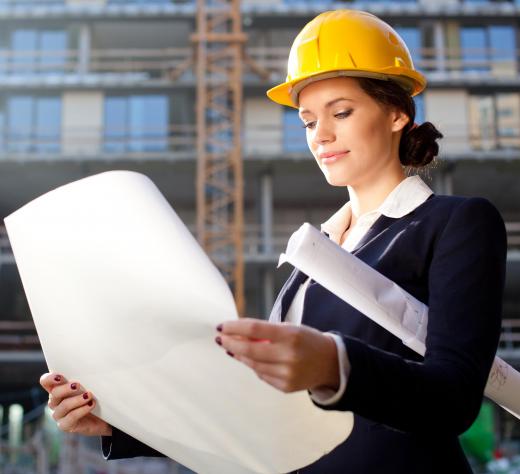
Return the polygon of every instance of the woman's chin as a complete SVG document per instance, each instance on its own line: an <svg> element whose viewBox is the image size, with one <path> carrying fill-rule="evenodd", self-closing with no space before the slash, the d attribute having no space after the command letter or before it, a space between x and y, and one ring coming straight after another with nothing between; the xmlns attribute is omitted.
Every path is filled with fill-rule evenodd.
<svg viewBox="0 0 520 474"><path fill-rule="evenodd" d="M325 178L329 185L337 187L344 187L348 185L348 182L346 178L341 178L337 176L333 176L328 174L324 174Z"/></svg>

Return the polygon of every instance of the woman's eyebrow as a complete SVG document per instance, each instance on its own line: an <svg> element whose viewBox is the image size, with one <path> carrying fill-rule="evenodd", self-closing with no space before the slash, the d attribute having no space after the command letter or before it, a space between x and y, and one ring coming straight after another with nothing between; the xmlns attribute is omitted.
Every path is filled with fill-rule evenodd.
<svg viewBox="0 0 520 474"><path fill-rule="evenodd" d="M339 98L337 98L330 101L325 104L325 108L329 108L330 107L336 103L340 101L348 101L355 102L353 99L341 97ZM302 109L299 113L301 115L306 113L310 113L310 111L306 109Z"/></svg>

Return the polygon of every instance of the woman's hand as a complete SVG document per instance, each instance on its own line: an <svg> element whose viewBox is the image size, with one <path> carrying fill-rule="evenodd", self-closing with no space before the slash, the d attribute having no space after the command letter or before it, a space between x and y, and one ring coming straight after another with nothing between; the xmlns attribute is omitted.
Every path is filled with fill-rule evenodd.
<svg viewBox="0 0 520 474"><path fill-rule="evenodd" d="M231 355L254 370L260 378L281 391L288 392L325 387L337 390L340 384L337 350L336 345L332 337L308 326L301 326L285 323L273 323L251 318L242 319L226 322L216 327L219 332L215 340L220 345Z"/></svg>
<svg viewBox="0 0 520 474"><path fill-rule="evenodd" d="M49 398L48 405L53 412L53 417L56 422L59 429L65 432L74 433L90 436L112 436L112 427L107 423L89 412L95 407L95 400L93 394L85 390L78 381L68 382L63 375L52 373L46 373L41 376L40 381L41 386L49 393Z"/></svg>

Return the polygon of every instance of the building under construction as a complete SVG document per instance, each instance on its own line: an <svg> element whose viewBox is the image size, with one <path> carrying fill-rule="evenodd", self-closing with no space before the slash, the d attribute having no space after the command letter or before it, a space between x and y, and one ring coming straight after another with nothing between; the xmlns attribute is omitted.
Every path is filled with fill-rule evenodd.
<svg viewBox="0 0 520 474"><path fill-rule="evenodd" d="M321 11L338 8L369 10L392 25L409 45L416 67L425 73L430 84L426 92L416 97L417 122L432 121L444 135L439 162L423 177L437 193L487 197L501 211L508 231L508 258L500 356L520 370L520 99L520 1L452 0L420 0L345 2L318 0L255 0L229 1L163 0L0 0L0 211L3 218L32 199L57 186L106 170L125 169L142 172L151 178L213 258L232 286L242 314L266 318L289 269L275 267L290 235L305 221L318 226L348 198L345 190L327 186L308 149L297 111L271 103L264 91L284 80L290 44L303 25ZM52 425L43 413L47 398L37 382L46 367L5 231L2 228L0 262L0 417L0 464L9 472L48 472L48 466L66 472L87 472L78 459L91 463L98 472L113 472L95 450L97 441L66 437L63 444L48 436ZM493 416L497 441L505 452L520 453L520 423L498 408ZM181 472L181 467L160 463L146 467L147 472ZM117 464L123 472L141 472L137 462Z"/></svg>

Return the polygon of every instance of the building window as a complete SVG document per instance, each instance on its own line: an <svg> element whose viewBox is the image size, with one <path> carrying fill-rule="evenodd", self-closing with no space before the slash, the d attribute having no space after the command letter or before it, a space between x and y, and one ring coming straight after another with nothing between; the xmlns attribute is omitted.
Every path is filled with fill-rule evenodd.
<svg viewBox="0 0 520 474"><path fill-rule="evenodd" d="M6 148L6 124L5 107L1 107L3 108L0 111L0 152L5 152Z"/></svg>
<svg viewBox="0 0 520 474"><path fill-rule="evenodd" d="M420 94L422 95L418 95L413 98L415 103L416 110L415 121L418 124L422 124L425 120L424 98L424 95Z"/></svg>
<svg viewBox="0 0 520 474"><path fill-rule="evenodd" d="M104 122L104 150L109 153L126 152L156 152L168 150L169 120L169 101L166 95L135 95L133 96L110 96L105 99Z"/></svg>
<svg viewBox="0 0 520 474"><path fill-rule="evenodd" d="M9 96L5 101L0 112L0 126L2 130L0 144L2 150L14 153L55 153L61 150L61 97L44 97L22 96Z"/></svg>
<svg viewBox="0 0 520 474"><path fill-rule="evenodd" d="M310 5L315 6L320 4L320 0L283 0L283 3L291 5ZM393 4L400 3L404 4L417 3L417 0L370 0L370 3L382 3ZM322 6L326 7L330 5L330 1L322 1ZM350 0L348 3L353 2Z"/></svg>
<svg viewBox="0 0 520 474"><path fill-rule="evenodd" d="M63 5L65 2L65 0L0 0L0 7L9 6L38 6L59 5Z"/></svg>
<svg viewBox="0 0 520 474"><path fill-rule="evenodd" d="M107 3L110 4L159 4L184 3L188 3L188 1L186 0L108 0Z"/></svg>
<svg viewBox="0 0 520 474"><path fill-rule="evenodd" d="M498 144L499 148L520 148L520 93L502 93L496 95L497 134Z"/></svg>
<svg viewBox="0 0 520 474"><path fill-rule="evenodd" d="M516 70L515 51L515 34L513 26L501 25L496 25L487 27L463 27L460 31L460 36L461 56L463 64L463 70L473 72L488 72L492 71L497 74L515 74Z"/></svg>
<svg viewBox="0 0 520 474"><path fill-rule="evenodd" d="M520 93L498 93L494 95L478 95L470 96L469 122L470 128L470 137L472 146L476 149L488 150L499 148L520 148Z"/></svg>
<svg viewBox="0 0 520 474"><path fill-rule="evenodd" d="M491 26L488 31L489 36L490 56L492 70L497 75L507 75L516 74L516 46L515 32L513 26L504 26Z"/></svg>
<svg viewBox="0 0 520 474"><path fill-rule="evenodd" d="M422 45L421 32L419 28L411 26L395 26L395 29L407 45L410 52L412 56L412 59L416 68L419 66L423 59L422 54Z"/></svg>
<svg viewBox="0 0 520 474"><path fill-rule="evenodd" d="M67 63L68 35L66 31L60 30L43 30L17 29L3 34L0 38L0 73L22 75L40 73L46 74L51 73L64 73Z"/></svg>
<svg viewBox="0 0 520 474"><path fill-rule="evenodd" d="M461 28L461 53L463 64L463 69L467 71L484 72L488 70L486 47L486 33L485 28L476 27Z"/></svg>
<svg viewBox="0 0 520 474"><path fill-rule="evenodd" d="M283 118L283 150L287 152L304 152L308 151L305 129L296 109L285 108Z"/></svg>
<svg viewBox="0 0 520 474"><path fill-rule="evenodd" d="M461 0L465 3L488 4L491 3L514 3L515 0ZM516 0L517 4L518 2L519 4L520 0Z"/></svg>

